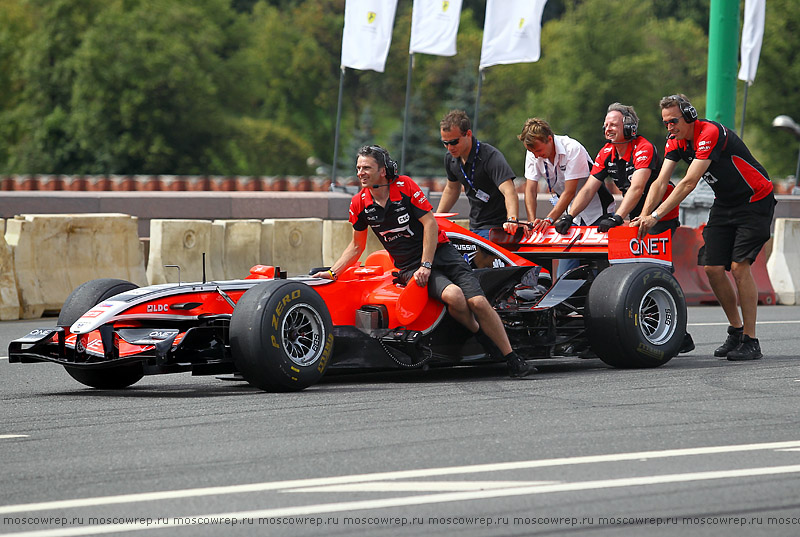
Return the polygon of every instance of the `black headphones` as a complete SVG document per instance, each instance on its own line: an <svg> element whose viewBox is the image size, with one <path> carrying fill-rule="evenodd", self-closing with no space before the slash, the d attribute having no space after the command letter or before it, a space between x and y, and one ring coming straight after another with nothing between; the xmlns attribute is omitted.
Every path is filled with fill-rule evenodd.
<svg viewBox="0 0 800 537"><path fill-rule="evenodd" d="M623 116L623 137L627 140L631 139L636 136L638 129L638 122L630 112L622 112Z"/></svg>
<svg viewBox="0 0 800 537"><path fill-rule="evenodd" d="M623 136L625 140L629 140L636 136L638 129L638 120L629 112L627 108L624 111L620 109L614 108L614 110L618 111L622 114L623 118ZM605 125L602 128L605 135Z"/></svg>
<svg viewBox="0 0 800 537"><path fill-rule="evenodd" d="M398 177L398 167L397 163L390 158L388 151L380 146L374 145L368 148L373 152L379 153L382 155L383 163L386 173L387 180L392 181Z"/></svg>
<svg viewBox="0 0 800 537"><path fill-rule="evenodd" d="M677 94L672 96L677 102L680 111L683 117L687 123L691 123L698 119L698 114L696 108L686 99Z"/></svg>

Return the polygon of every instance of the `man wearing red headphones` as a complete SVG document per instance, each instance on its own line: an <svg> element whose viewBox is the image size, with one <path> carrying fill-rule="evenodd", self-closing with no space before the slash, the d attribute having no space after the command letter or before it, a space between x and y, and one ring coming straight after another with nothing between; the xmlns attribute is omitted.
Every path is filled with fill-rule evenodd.
<svg viewBox="0 0 800 537"><path fill-rule="evenodd" d="M714 191L715 197L703 235L705 244L699 252L698 263L703 265L713 291L729 321L728 334L724 343L714 351L714 355L733 361L756 360L762 357L759 341L755 336L758 293L751 271L751 265L768 239L776 202L771 181L766 171L736 134L718 122L698 118L697 111L682 93L661 98L660 105L663 122L669 133L665 151L665 160L660 173L649 193L641 215L630 224L639 227L640 239L665 215L679 206L702 178ZM664 191L679 160L689 162L687 172L667 198L663 199ZM732 272L736 284L735 290L725 272Z"/></svg>

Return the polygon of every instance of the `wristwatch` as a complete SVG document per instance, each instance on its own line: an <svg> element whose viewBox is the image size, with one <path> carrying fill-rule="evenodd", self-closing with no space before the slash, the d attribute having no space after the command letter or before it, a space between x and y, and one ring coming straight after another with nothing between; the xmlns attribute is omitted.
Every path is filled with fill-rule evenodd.
<svg viewBox="0 0 800 537"><path fill-rule="evenodd" d="M421 263L421 267L423 268L430 269L428 270L432 269L432 263L427 261Z"/></svg>

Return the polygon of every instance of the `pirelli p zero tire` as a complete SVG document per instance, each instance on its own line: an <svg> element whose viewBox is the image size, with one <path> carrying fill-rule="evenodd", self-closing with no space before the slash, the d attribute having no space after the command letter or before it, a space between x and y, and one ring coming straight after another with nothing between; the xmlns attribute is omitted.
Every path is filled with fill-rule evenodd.
<svg viewBox="0 0 800 537"><path fill-rule="evenodd" d="M591 346L594 351L606 364L620 368L649 368L661 366L678 354L685 333L687 314L684 294L679 284L670 271L658 265L633 263L611 266L600 273L590 287L587 303L587 321Z"/></svg>
<svg viewBox="0 0 800 537"><path fill-rule="evenodd" d="M331 318L325 303L316 291L303 283L286 280L271 280L255 286L242 295L235 308L231 319L230 330L231 351L238 370L249 383L266 391L281 392L302 390L318 382L324 374L333 349L333 335Z"/></svg>
<svg viewBox="0 0 800 537"><path fill-rule="evenodd" d="M87 311L101 302L113 296L139 287L129 281L118 279L97 279L85 283L77 287L67 298L62 308L57 322L58 326L69 328L75 322ZM119 389L127 387L139 381L143 376L143 367L141 362L137 362L108 368L88 369L65 366L67 373L79 382L88 386L100 389Z"/></svg>

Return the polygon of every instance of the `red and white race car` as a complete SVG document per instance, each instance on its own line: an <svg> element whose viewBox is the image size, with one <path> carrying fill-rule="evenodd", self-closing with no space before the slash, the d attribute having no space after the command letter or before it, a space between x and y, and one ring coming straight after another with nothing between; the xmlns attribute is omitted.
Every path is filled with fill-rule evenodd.
<svg viewBox="0 0 800 537"><path fill-rule="evenodd" d="M288 277L277 267L257 265L245 279L155 285L141 288L120 279L91 280L75 289L63 305L56 327L35 330L8 345L10 363L53 362L63 365L73 378L93 388L114 389L132 385L145 375L190 371L195 375L238 373L250 384L269 391L297 391L317 383L327 370L387 369L486 363L497 360L486 354L466 329L447 315L445 307L413 283L404 288L394 283L392 260L385 251L371 253L363 266L351 266L334 281L305 277ZM502 319L513 348L526 359L565 357L596 357L616 368L660 367L679 352L686 328L686 307L683 293L671 270L671 247L669 233L637 240L634 228L618 227L605 234L592 227L574 227L562 236L551 227L524 240L494 229L488 241L451 222L448 215L436 215L438 224L472 265L486 295ZM554 260L579 257L581 265L554 281L551 275Z"/></svg>

